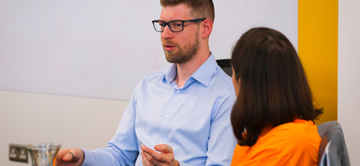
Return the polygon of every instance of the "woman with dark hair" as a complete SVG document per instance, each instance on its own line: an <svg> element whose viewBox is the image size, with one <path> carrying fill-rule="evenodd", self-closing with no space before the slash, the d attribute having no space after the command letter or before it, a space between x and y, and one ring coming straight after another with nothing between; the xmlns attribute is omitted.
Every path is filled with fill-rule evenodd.
<svg viewBox="0 0 360 166"><path fill-rule="evenodd" d="M234 47L232 54L231 62L233 69L233 73L232 77L237 99L233 107L231 115L231 122L234 133L238 141L233 157L232 166L253 165L317 165L318 152L321 139L318 133L314 121L322 113L322 109L316 109L313 104L313 100L311 91L307 81L305 73L298 56L290 41L281 33L272 29L262 27L251 29L242 35Z"/></svg>

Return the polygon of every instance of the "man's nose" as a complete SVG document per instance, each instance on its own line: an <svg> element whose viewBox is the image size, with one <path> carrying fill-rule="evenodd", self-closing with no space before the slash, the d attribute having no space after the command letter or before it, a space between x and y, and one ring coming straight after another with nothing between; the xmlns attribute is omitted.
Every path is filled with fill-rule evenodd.
<svg viewBox="0 0 360 166"><path fill-rule="evenodd" d="M170 29L169 25L167 25L166 27L165 25L163 32L161 32L161 37L165 39L167 38L171 38L173 33Z"/></svg>

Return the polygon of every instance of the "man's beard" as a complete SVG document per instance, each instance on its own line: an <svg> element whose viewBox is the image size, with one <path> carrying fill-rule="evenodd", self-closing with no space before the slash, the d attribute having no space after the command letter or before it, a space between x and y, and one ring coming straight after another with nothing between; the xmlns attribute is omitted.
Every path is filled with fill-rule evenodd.
<svg viewBox="0 0 360 166"><path fill-rule="evenodd" d="M171 63L183 64L191 60L197 53L199 49L199 41L198 34L199 32L197 31L196 35L196 39L194 43L190 43L186 45L182 48L177 44L169 41L166 41L162 44L170 44L175 46L178 50L167 51L163 45L163 47L167 61Z"/></svg>

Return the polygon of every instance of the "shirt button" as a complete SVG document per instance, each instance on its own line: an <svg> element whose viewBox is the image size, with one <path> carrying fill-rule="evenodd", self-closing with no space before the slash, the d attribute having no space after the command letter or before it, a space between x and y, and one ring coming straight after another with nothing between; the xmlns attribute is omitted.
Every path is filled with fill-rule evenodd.
<svg viewBox="0 0 360 166"><path fill-rule="evenodd" d="M177 93L180 93L180 90L177 90Z"/></svg>
<svg viewBox="0 0 360 166"><path fill-rule="evenodd" d="M169 115L165 115L165 118L169 117L167 116Z"/></svg>

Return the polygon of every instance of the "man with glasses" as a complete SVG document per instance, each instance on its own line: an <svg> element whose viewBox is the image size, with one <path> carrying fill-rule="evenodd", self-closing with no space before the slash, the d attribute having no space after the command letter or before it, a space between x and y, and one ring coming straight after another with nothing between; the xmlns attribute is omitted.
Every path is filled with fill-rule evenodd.
<svg viewBox="0 0 360 166"><path fill-rule="evenodd" d="M88 150L82 149L64 149L59 152L57 162L61 165L143 165L147 166L160 165L182 166L189 165L230 165L232 156L236 143L230 123L230 114L235 98L232 81L217 64L209 48L209 36L213 28L214 14L214 8L212 0L161 0L162 9L160 19L152 21L155 31L160 32L162 44L167 61L174 64L169 68L152 73L143 79L135 89L133 95L120 123L116 134L108 143L105 149Z"/></svg>

